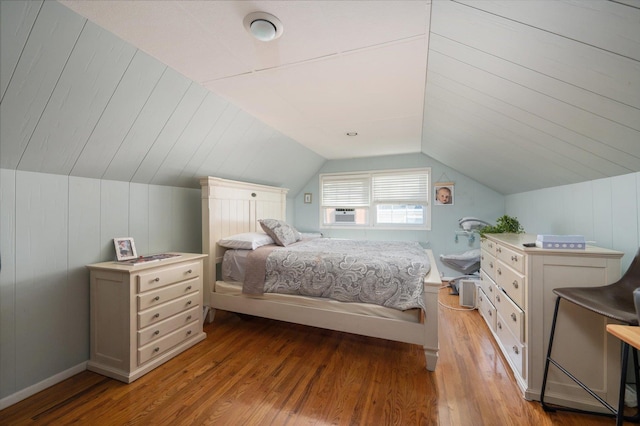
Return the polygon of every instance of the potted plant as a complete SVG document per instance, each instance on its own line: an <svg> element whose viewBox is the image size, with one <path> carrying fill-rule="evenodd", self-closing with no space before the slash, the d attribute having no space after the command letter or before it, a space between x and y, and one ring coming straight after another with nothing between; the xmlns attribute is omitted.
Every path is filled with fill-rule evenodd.
<svg viewBox="0 0 640 426"><path fill-rule="evenodd" d="M496 225L494 226L489 225L484 227L479 230L480 235L484 237L484 234L505 233L524 233L524 229L516 217L512 217L507 215L503 215L496 220Z"/></svg>

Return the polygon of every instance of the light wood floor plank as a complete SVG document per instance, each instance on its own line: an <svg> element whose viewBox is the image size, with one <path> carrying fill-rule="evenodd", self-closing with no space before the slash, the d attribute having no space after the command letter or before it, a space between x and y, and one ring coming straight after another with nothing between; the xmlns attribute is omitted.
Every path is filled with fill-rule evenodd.
<svg viewBox="0 0 640 426"><path fill-rule="evenodd" d="M218 312L214 323L206 325L207 339L131 384L126 384L86 371L0 412L0 425L62 425L69 424L98 425L454 425L556 425L581 426L614 425L614 419L568 413L545 413L538 403L524 400L506 363L477 311L458 311L440 306L441 351L436 372L427 372L422 347L268 320L240 317L232 313ZM443 289L440 295L442 304L458 308L457 298Z"/></svg>

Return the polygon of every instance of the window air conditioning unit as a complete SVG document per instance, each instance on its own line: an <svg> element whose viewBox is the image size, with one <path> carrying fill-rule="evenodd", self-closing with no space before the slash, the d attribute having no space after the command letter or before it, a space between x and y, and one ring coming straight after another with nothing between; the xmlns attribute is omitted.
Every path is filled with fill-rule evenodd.
<svg viewBox="0 0 640 426"><path fill-rule="evenodd" d="M355 209L351 209L337 208L334 213L334 223L355 223Z"/></svg>

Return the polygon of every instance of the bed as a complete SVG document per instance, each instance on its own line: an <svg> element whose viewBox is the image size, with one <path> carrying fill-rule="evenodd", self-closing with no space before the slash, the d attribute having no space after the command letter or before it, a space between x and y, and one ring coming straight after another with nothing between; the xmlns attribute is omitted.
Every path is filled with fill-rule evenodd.
<svg viewBox="0 0 640 426"><path fill-rule="evenodd" d="M222 239L240 234L263 232L260 220L268 219L285 222L287 189L211 177L201 178L202 198L202 238L203 250L207 255L204 276L204 302L206 319L210 322L214 320L216 310L221 310L390 340L419 345L424 349L427 370L434 371L437 363L439 346L438 335L438 293L442 284L435 260L430 249L422 249L429 259L430 269L422 281L425 290L421 292L420 307L402 310L369 303L347 303L326 298L274 293L254 294L243 293L242 285L227 273L223 281L222 262L228 249L218 244Z"/></svg>

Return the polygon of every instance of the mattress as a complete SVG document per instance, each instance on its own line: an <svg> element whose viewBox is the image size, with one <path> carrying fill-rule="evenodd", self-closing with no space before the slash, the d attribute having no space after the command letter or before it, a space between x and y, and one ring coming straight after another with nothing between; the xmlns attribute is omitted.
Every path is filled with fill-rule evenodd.
<svg viewBox="0 0 640 426"><path fill-rule="evenodd" d="M301 306L331 309L333 311L359 314L419 323L421 318L421 309L400 310L372 304L353 302L346 303L326 298L319 298L306 296L272 293L266 293L262 295L249 295L241 293L246 268L247 256L252 250L228 249L224 255L221 269L223 281L215 281L214 292L226 295L271 300L295 304Z"/></svg>

